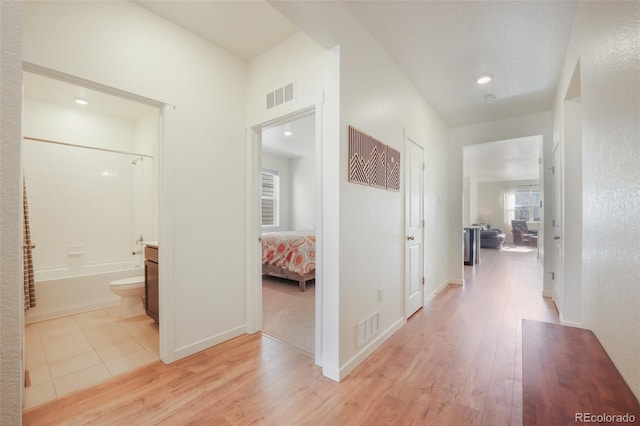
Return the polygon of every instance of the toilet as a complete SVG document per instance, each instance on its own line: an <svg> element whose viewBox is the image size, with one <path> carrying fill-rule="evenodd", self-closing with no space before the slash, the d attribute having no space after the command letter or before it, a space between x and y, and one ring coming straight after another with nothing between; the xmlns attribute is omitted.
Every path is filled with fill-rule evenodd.
<svg viewBox="0 0 640 426"><path fill-rule="evenodd" d="M145 311L142 300L145 289L145 280L144 276L140 276L121 279L110 282L110 288L113 293L121 297L120 308L120 313L122 317L131 317L141 315L145 313Z"/></svg>

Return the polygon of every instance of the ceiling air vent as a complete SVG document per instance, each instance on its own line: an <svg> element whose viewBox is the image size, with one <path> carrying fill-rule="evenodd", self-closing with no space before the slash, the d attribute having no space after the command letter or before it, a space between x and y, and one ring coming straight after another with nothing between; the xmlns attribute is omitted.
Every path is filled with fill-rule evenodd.
<svg viewBox="0 0 640 426"><path fill-rule="evenodd" d="M268 110L274 107L293 100L295 99L295 87L294 83L290 83L286 85L266 94L266 104Z"/></svg>

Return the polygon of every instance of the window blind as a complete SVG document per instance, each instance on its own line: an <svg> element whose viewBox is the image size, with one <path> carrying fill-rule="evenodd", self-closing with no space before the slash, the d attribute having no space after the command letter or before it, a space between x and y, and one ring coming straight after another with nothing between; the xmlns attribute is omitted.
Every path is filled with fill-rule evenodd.
<svg viewBox="0 0 640 426"><path fill-rule="evenodd" d="M261 177L261 208L262 226L278 226L278 171L262 170Z"/></svg>

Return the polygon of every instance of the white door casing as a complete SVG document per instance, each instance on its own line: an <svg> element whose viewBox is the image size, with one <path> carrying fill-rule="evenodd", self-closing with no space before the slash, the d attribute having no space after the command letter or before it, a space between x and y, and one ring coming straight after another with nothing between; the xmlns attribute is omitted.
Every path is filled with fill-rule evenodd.
<svg viewBox="0 0 640 426"><path fill-rule="evenodd" d="M314 114L315 118L315 179L316 189L315 204L316 260L315 293L315 325L314 330L315 352L314 356L316 365L323 366L323 332L327 306L323 302L323 284L322 254L323 216L322 207L323 199L322 190L323 186L322 173L322 102L311 107L307 107L267 122L261 123L247 129L248 148L247 153L247 240L248 255L247 260L248 285L247 290L247 329L250 334L262 330L263 324L262 312L261 235L262 231L260 209L261 203L260 186L262 163L262 130L267 127L291 121L306 115Z"/></svg>
<svg viewBox="0 0 640 426"><path fill-rule="evenodd" d="M563 201L562 186L562 150L561 141L553 148L552 167L553 197L553 215L552 219L553 235L553 297L555 303L558 309L562 310L563 280L563 268L564 262L563 257L562 224Z"/></svg>
<svg viewBox="0 0 640 426"><path fill-rule="evenodd" d="M405 317L408 318L424 305L424 264L423 260L424 220L424 152L423 148L407 138L405 144L406 148L405 175L406 179L405 194L406 207L405 236L405 286L406 290L405 305Z"/></svg>

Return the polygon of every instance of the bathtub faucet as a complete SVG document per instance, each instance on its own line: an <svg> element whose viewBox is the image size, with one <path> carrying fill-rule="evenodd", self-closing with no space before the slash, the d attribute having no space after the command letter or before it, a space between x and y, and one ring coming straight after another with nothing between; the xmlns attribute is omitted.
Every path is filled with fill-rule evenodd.
<svg viewBox="0 0 640 426"><path fill-rule="evenodd" d="M143 245L144 243L144 238L142 234L141 233L139 237L136 241L136 245Z"/></svg>
<svg viewBox="0 0 640 426"><path fill-rule="evenodd" d="M142 250L135 250L137 251L133 251L132 254L133 255L142 254Z"/></svg>

